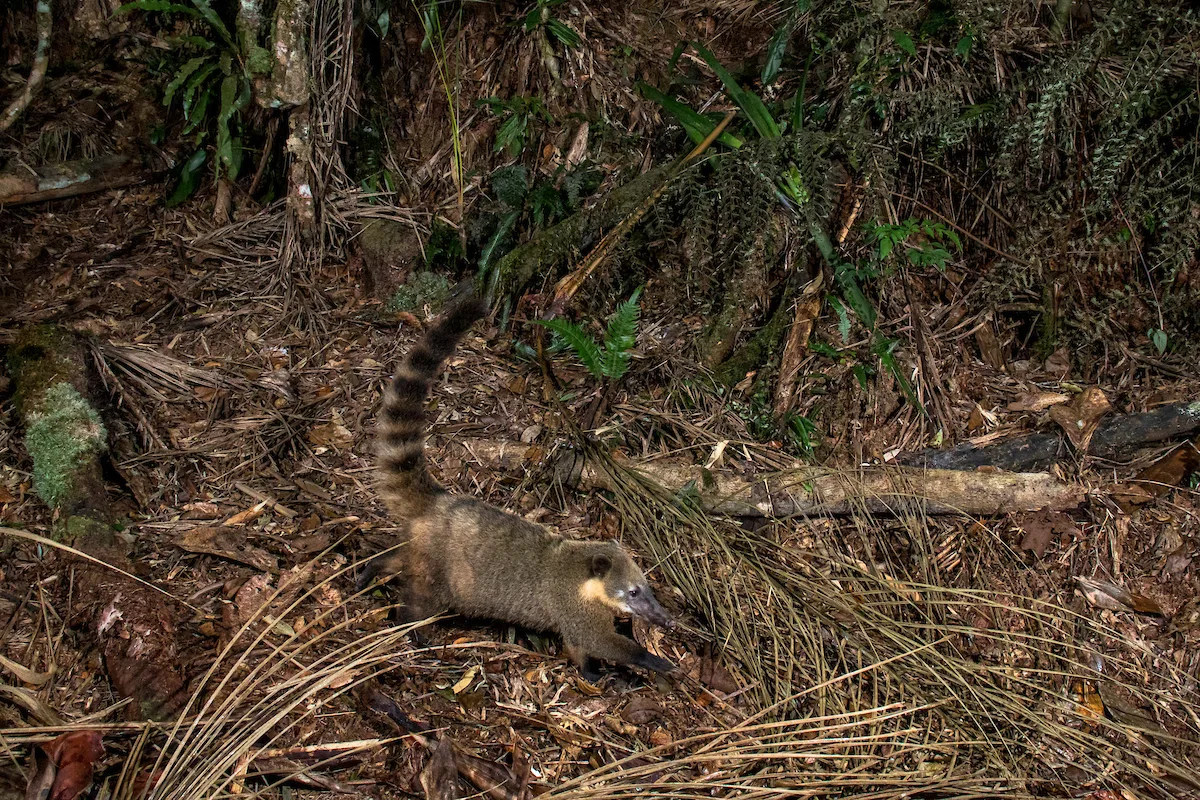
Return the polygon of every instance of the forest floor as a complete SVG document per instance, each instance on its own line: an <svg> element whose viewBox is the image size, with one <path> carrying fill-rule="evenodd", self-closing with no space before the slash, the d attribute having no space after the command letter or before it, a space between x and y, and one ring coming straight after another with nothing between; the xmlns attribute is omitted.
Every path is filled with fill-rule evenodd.
<svg viewBox="0 0 1200 800"><path fill-rule="evenodd" d="M320 792L396 797L470 796L455 781L495 796L640 797L755 796L1120 797L1198 794L1200 587L1196 439L1170 438L1105 461L1063 445L1052 478L1079 488L1083 500L1068 509L991 514L937 513L920 502L920 486L898 486L892 514L869 507L778 520L705 514L694 501L702 486L647 488L627 476L575 489L556 480L563 455L603 440L617 465L695 464L720 476L757 477L814 459L851 483L861 466L891 464L938 442L939 425L904 400L894 382L859 380L851 363L813 355L798 365L798 407L822 401L816 457L752 434L747 381L718 394L693 349L704 319L677 314L656 292L672 278L651 276L632 366L588 438L572 430L604 389L566 354L551 358L561 389L548 391L540 367L513 346L529 330L489 323L469 336L434 389L429 461L442 484L578 538L620 538L635 550L678 630L635 629L637 639L681 668L667 677L611 668L593 685L565 660L558 639L496 623L448 619L424 629L421 643L391 625L386 592L355 593L360 561L392 543L394 529L374 491L373 425L383 383L420 332L426 313L389 314L368 286L360 258L329 258L309 276L325 307L297 309L304 296L281 290L260 255L206 238L208 197L168 210L158 183L52 203L0 209L0 343L30 323L60 323L88 337L108 441L105 480L137 577L166 594L159 606L131 608L82 586L79 556L49 542L0 535L0 800L18 796L39 773L36 747L68 732L97 732L105 753L81 758L114 794L149 784L174 797ZM1099 389L1117 417L1200 398L1200 376L1179 358L1152 356L1145 340L1109 340L1100 356L1061 349L1042 361L986 338L994 309L946 276L915 272L906 309L890 328L925 345L906 349L910 370L935 371L947 387L938 421L982 445L1065 427L1051 410ZM13 409L13 381L2 378L0 393L10 424L0 427L0 525L49 538L54 519L32 488L32 468ZM148 625L167 635L169 668L184 690L162 700L180 726L145 721L118 685L168 683L155 673L119 674L97 654L115 637L137 642ZM416 120L415 148L435 151L444 119ZM838 341L838 319L827 304L815 321L814 340ZM636 118L629 126L648 136L658 122ZM488 150L490 128L466 146ZM247 242L261 217L245 216Z"/></svg>
<svg viewBox="0 0 1200 800"><path fill-rule="evenodd" d="M372 489L372 423L383 382L421 327L416 317L394 326L369 321L378 307L344 264L330 264L319 278L335 305L320 335L291 327L276 298L253 297L215 263L174 245L188 230L184 213L155 210L156 186L94 196L48 209L9 209L3 256L12 266L2 298L6 337L23 324L56 320L94 337L105 368L113 499L132 545L138 575L194 607L170 609L179 665L194 684L275 588L298 576L303 589L319 589L297 606L276 613L266 643L317 641L324 652L388 626L382 597L353 597L353 574L338 571L389 543L389 523ZM651 633L650 647L681 665L681 674L660 679L616 669L594 686L563 660L556 641L497 624L440 623L422 648L399 637L378 680L322 707L274 745L284 764L352 748L326 772L344 789L413 791L425 753L375 707L389 697L415 725L440 732L469 753L507 766L523 780L551 787L605 764L709 730L722 731L754 715L754 670L729 655L713 657L729 633L712 626L721 616L692 607L652 569L663 603L686 623L678 634ZM925 538L946 585L999 598L1022 595L1094 621L1112 639L1093 642L1099 660L1129 649L1194 676L1199 611L1194 560L1198 527L1194 491L1176 489L1124 510L1102 491L1074 514L1014 514L991 521L931 516L895 524L860 518L778 522L762 530L798 554L840 551L883 569L916 573L917 539ZM579 537L629 536L619 509L605 495L557 490L539 467L565 433L557 410L543 401L537 365L508 356L503 336L492 328L468 339L437 388L430 461L451 490L479 497ZM92 655L98 631L72 624L96 612L75 607L71 556L31 542L6 537L0 587L3 655L26 670L26 686L49 716L87 721L103 732L111 763L117 762L139 728L120 724L127 711ZM634 373L603 425L624 428L628 458L662 455L681 440L701 462L720 446L742 471L785 463L773 448L749 442L740 419L711 398L684 412L672 396L674 373L663 364L682 355L653 344L639 349ZM16 425L3 429L2 523L47 534L51 520L31 489L29 465ZM1088 713L1150 726L1145 700L1105 696L1081 675L1048 677L1064 724L1088 728ZM1005 410L1015 401L1061 385L1049 376L1008 377L969 357L943 370L986 375L990 391L978 403L1000 415L995 431L1017 434L1037 417ZM1127 412L1198 393L1194 382L1171 381L1132 360L1117 378ZM1166 446L1123 465L1090 463L1070 478L1096 488L1139 474ZM962 619L981 630L1020 630L1022 615L1002 601L963 612ZM569 389L567 408L580 415L596 389L587 374L560 359L556 367ZM507 473L473 456L469 441L510 443L520 455ZM1031 656L980 639L973 658L1015 668ZM1109 580L1134 594L1142 614L1077 579ZM1086 787L1094 779L1054 755L1062 779ZM718 584L730 566L712 558L708 580ZM348 665L339 686L362 678L369 668ZM11 734L20 717L0 704Z"/></svg>

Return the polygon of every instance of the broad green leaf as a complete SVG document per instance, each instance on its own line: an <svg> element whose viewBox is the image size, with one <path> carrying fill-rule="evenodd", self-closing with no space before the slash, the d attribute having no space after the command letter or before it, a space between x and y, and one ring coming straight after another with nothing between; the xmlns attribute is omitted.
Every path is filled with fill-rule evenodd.
<svg viewBox="0 0 1200 800"><path fill-rule="evenodd" d="M918 55L916 47L911 35L904 31L897 30L892 32L892 37L896 44L905 52L914 58Z"/></svg>
<svg viewBox="0 0 1200 800"><path fill-rule="evenodd" d="M962 58L967 58L972 48L974 37L969 33L959 39L955 49L955 54Z"/></svg>
<svg viewBox="0 0 1200 800"><path fill-rule="evenodd" d="M766 57L761 76L764 86L773 83L778 76L790 37L792 26L792 20L790 19L779 27L772 37L767 48Z"/></svg>
<svg viewBox="0 0 1200 800"><path fill-rule="evenodd" d="M494 153L504 151L511 157L517 156L523 147L527 124L527 115L514 112L503 121L497 131L495 137Z"/></svg>
<svg viewBox="0 0 1200 800"><path fill-rule="evenodd" d="M134 10L187 14L197 18L201 16L195 8L165 0L137 0L133 2L127 3L117 9L116 14L122 14Z"/></svg>
<svg viewBox="0 0 1200 800"><path fill-rule="evenodd" d="M1168 337L1165 331L1160 329L1150 329L1149 335L1153 345L1160 355L1164 354L1167 348L1168 341Z"/></svg>
<svg viewBox="0 0 1200 800"><path fill-rule="evenodd" d="M376 19L376 28L381 39L386 37L390 26L390 11L386 8L380 12Z"/></svg>
<svg viewBox="0 0 1200 800"><path fill-rule="evenodd" d="M552 18L546 24L547 30L565 46L569 48L574 48L579 46L582 40L579 34L573 29L558 19Z"/></svg>
<svg viewBox="0 0 1200 800"><path fill-rule="evenodd" d="M760 136L769 139L778 139L781 134L779 128L760 98L753 93L743 89L728 71L707 48L698 42L693 44L697 51L721 81L730 97L748 117Z"/></svg>
<svg viewBox="0 0 1200 800"><path fill-rule="evenodd" d="M212 8L207 0L192 0L193 5L195 6L200 15L221 37L227 44L236 49L236 43L232 36L217 12Z"/></svg>
<svg viewBox="0 0 1200 800"><path fill-rule="evenodd" d="M181 132L185 135L190 134L200 126L205 123L208 106L212 96L212 88L205 88L197 97L191 113L187 115L187 123Z"/></svg>
<svg viewBox="0 0 1200 800"><path fill-rule="evenodd" d="M676 118L694 144L699 144L716 128L716 123L679 101L663 93L650 84L640 82L636 85L646 99L656 102ZM718 141L733 149L738 149L743 145L741 140L725 131L718 137Z"/></svg>
<svg viewBox="0 0 1200 800"><path fill-rule="evenodd" d="M209 78L217 72L217 65L211 62L192 76L186 85L182 100L182 107L185 118L198 123L203 120L193 118L192 110L193 102L199 90L209 83Z"/></svg>
<svg viewBox="0 0 1200 800"><path fill-rule="evenodd" d="M178 184L166 201L168 207L177 206L193 194L199 183L199 175L208 155L204 149L197 149L181 167Z"/></svg>
<svg viewBox="0 0 1200 800"><path fill-rule="evenodd" d="M893 240L889 236L885 236L880 239L879 246L879 258L881 261L886 259L890 254L894 246Z"/></svg>
<svg viewBox="0 0 1200 800"><path fill-rule="evenodd" d="M488 240L481 251L479 273L480 277L485 275L493 260L496 250L506 239L520 217L520 209L508 212L502 219L496 230Z"/></svg>
<svg viewBox="0 0 1200 800"><path fill-rule="evenodd" d="M198 56L191 59L181 66L167 86L164 93L163 105L169 107L176 92L191 75L208 60L209 56Z"/></svg>
<svg viewBox="0 0 1200 800"><path fill-rule="evenodd" d="M831 295L828 298L829 304L834 310L838 318L838 330L843 344L847 344L849 339L851 324L846 308L835 296Z"/></svg>

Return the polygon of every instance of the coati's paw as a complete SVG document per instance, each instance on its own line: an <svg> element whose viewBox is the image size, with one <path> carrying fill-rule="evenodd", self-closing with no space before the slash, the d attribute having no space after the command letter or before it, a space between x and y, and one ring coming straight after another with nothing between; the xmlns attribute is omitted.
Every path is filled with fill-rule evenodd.
<svg viewBox="0 0 1200 800"><path fill-rule="evenodd" d="M646 651L639 658L637 665L656 672L663 673L670 673L676 670L676 665L665 659L652 654Z"/></svg>
<svg viewBox="0 0 1200 800"><path fill-rule="evenodd" d="M592 666L579 668L580 676L587 682L594 684L598 682L602 677L600 672Z"/></svg>

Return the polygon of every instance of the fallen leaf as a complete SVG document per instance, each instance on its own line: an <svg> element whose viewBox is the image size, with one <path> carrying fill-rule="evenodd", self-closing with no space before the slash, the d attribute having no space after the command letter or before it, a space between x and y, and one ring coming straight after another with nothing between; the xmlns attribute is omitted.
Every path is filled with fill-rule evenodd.
<svg viewBox="0 0 1200 800"><path fill-rule="evenodd" d="M1007 409L1014 412L1040 412L1053 406L1068 402L1072 399L1069 395L1057 392L1036 392L1019 396L1015 401L1008 404Z"/></svg>
<svg viewBox="0 0 1200 800"><path fill-rule="evenodd" d="M1020 549L1033 551L1039 558L1043 557L1056 535L1079 535L1080 531L1071 518L1063 512L1041 511L1012 515L1012 520L1023 532Z"/></svg>
<svg viewBox="0 0 1200 800"><path fill-rule="evenodd" d="M470 686L478 673L478 666L471 666L466 673L452 688L452 692L456 695L458 695Z"/></svg>
<svg viewBox="0 0 1200 800"><path fill-rule="evenodd" d="M345 448L352 444L354 440L354 436L345 426L338 411L334 411L332 421L321 425L314 426L308 433L308 440L314 445L332 447L336 449Z"/></svg>
<svg viewBox="0 0 1200 800"><path fill-rule="evenodd" d="M52 664L51 669L44 673L37 672L1 655L0 656L0 665L13 674L24 683L39 686L45 683L53 677L55 671Z"/></svg>
<svg viewBox="0 0 1200 800"><path fill-rule="evenodd" d="M1084 577L1076 576L1075 580L1080 586L1085 598L1090 604L1099 608L1120 611L1134 610L1138 612L1163 616L1161 608L1154 600L1139 594L1129 592L1120 586L1104 581Z"/></svg>
<svg viewBox="0 0 1200 800"><path fill-rule="evenodd" d="M658 702L649 697L641 696L635 696L626 706L621 713L621 717L626 721L636 725L643 725L660 717L662 713L662 709Z"/></svg>
<svg viewBox="0 0 1200 800"><path fill-rule="evenodd" d="M1045 368L1046 372L1060 380L1065 380L1070 373L1070 357L1068 349L1065 346L1057 350L1048 357L1045 363Z"/></svg>
<svg viewBox="0 0 1200 800"><path fill-rule="evenodd" d="M976 329L975 334L976 343L980 350L982 360L994 370L999 371L1004 369L1005 363L1000 344L992 327L992 322L988 321Z"/></svg>
<svg viewBox="0 0 1200 800"><path fill-rule="evenodd" d="M176 545L189 552L212 555L252 566L262 571L275 571L278 567L277 559L266 551L247 543L245 530L226 526L219 527L198 527L187 532L176 540Z"/></svg>
<svg viewBox="0 0 1200 800"><path fill-rule="evenodd" d="M462 797L458 776L458 770L452 745L448 738L443 737L434 749L419 778L422 787L425 791L427 800L457 800Z"/></svg>
<svg viewBox="0 0 1200 800"><path fill-rule="evenodd" d="M739 687L731 673L726 669L711 655L706 655L701 659L699 681L710 688L728 694L735 692Z"/></svg>
<svg viewBox="0 0 1200 800"><path fill-rule="evenodd" d="M217 519L221 514L220 508L213 502L202 501L189 503L183 507L182 511L181 518L189 520L194 519Z"/></svg>
<svg viewBox="0 0 1200 800"><path fill-rule="evenodd" d="M1069 440L1077 451L1086 452L1091 438L1097 427L1101 418L1111 411L1111 406L1107 398L1101 390L1095 387L1090 387L1081 393L1070 403L1051 407L1049 413L1050 417L1064 429Z"/></svg>
<svg viewBox="0 0 1200 800"><path fill-rule="evenodd" d="M1094 684L1090 681L1080 680L1072 680L1071 687L1072 700L1076 703L1076 711L1089 727L1095 727L1105 716L1105 705Z"/></svg>
<svg viewBox="0 0 1200 800"><path fill-rule="evenodd" d="M256 505L234 515L222 523L223 526L230 527L235 527L244 525L261 515L270 504L270 501L262 501Z"/></svg>
<svg viewBox="0 0 1200 800"><path fill-rule="evenodd" d="M64 734L40 746L58 768L49 796L50 800L73 800L87 790L92 781L95 761L105 754L99 731L77 731Z"/></svg>
<svg viewBox="0 0 1200 800"><path fill-rule="evenodd" d="M1138 474L1134 480L1151 494L1160 496L1175 487L1183 485L1193 472L1200 468L1200 438L1193 441L1185 443L1167 454Z"/></svg>

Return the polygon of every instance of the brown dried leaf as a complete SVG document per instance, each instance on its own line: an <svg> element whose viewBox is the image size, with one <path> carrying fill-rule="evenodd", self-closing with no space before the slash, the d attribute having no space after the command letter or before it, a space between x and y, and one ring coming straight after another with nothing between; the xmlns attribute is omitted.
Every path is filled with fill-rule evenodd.
<svg viewBox="0 0 1200 800"><path fill-rule="evenodd" d="M1069 351L1065 346L1057 350L1048 357L1045 363L1045 368L1046 372L1060 380L1066 379L1070 372L1070 358Z"/></svg>
<svg viewBox="0 0 1200 800"><path fill-rule="evenodd" d="M1143 488L1151 494L1157 496L1164 494L1176 486L1182 486L1188 477L1200 467L1200 439L1179 446L1139 473L1134 480Z"/></svg>
<svg viewBox="0 0 1200 800"><path fill-rule="evenodd" d="M100 733L95 731L76 731L61 735L50 742L42 744L41 747L58 769L49 796L50 800L73 800L87 790L92 781L95 761L105 754Z"/></svg>
<svg viewBox="0 0 1200 800"><path fill-rule="evenodd" d="M643 725L659 718L662 714L662 709L658 702L649 697L643 696L636 696L629 702L621 713L621 717L628 722L637 725Z"/></svg>
<svg viewBox="0 0 1200 800"><path fill-rule="evenodd" d="M443 737L434 749L426 765L420 775L420 782L426 793L427 800L458 800L463 796L458 778L458 769L450 739Z"/></svg>
<svg viewBox="0 0 1200 800"><path fill-rule="evenodd" d="M1005 363L1000 344L992 327L992 323L990 321L975 330L975 339L983 361L993 369L998 371L1003 370Z"/></svg>
<svg viewBox="0 0 1200 800"><path fill-rule="evenodd" d="M269 553L246 542L246 534L244 530L226 526L219 527L200 527L190 530L176 540L176 545L189 552L207 554L246 564L265 572L277 571L278 567L277 559Z"/></svg>
<svg viewBox="0 0 1200 800"><path fill-rule="evenodd" d="M1071 683L1071 696L1076 705L1076 711L1089 727L1095 727L1105 716L1105 705L1094 684L1090 681L1074 680Z"/></svg>
<svg viewBox="0 0 1200 800"><path fill-rule="evenodd" d="M1163 612L1154 600L1143 595L1132 593L1115 584L1094 579L1076 576L1075 580L1080 586L1086 600L1095 607L1121 611L1129 610L1162 616Z"/></svg>
<svg viewBox="0 0 1200 800"><path fill-rule="evenodd" d="M335 411L331 422L315 426L309 430L307 439L314 445L331 447L335 449L341 449L349 447L354 442L354 436L343 424L340 414Z"/></svg>
<svg viewBox="0 0 1200 800"><path fill-rule="evenodd" d="M1043 510L1029 513L1012 515L1012 520L1023 532L1020 549L1033 551L1039 558L1043 557L1056 535L1069 535L1076 536L1081 533L1071 518L1064 513Z"/></svg>
<svg viewBox="0 0 1200 800"><path fill-rule="evenodd" d="M1064 429L1068 438L1077 451L1086 452L1091 438L1097 427L1101 418L1111 411L1111 405L1102 391L1095 387L1089 387L1068 404L1050 407L1049 416Z"/></svg>
<svg viewBox="0 0 1200 800"><path fill-rule="evenodd" d="M1009 411L1018 412L1039 412L1056 405L1069 402L1071 397L1066 394L1055 392L1036 392L1020 396L1006 407Z"/></svg>
<svg viewBox="0 0 1200 800"><path fill-rule="evenodd" d="M498 800L519 800L525 795L524 787L513 772L501 764L459 752L453 756L459 773L485 796Z"/></svg>

